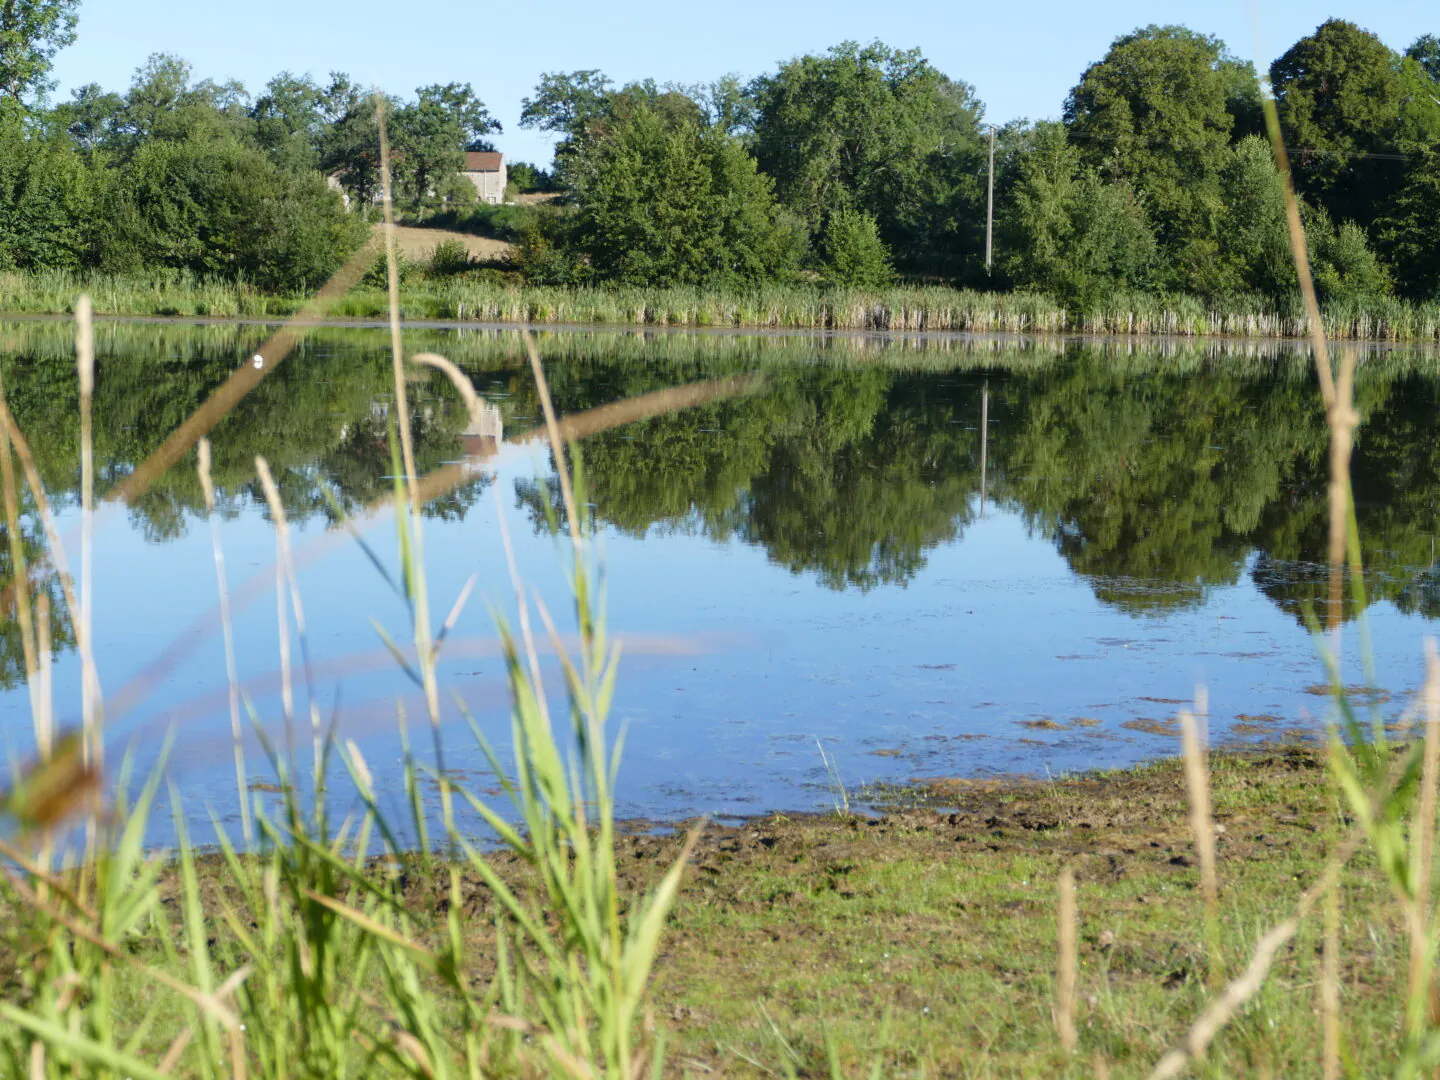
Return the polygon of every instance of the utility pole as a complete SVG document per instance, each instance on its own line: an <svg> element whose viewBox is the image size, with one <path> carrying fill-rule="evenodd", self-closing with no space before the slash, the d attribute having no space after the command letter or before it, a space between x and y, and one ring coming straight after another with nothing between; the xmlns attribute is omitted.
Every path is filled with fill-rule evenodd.
<svg viewBox="0 0 1440 1080"><path fill-rule="evenodd" d="M994 185L994 165L996 134L996 126L990 125L989 152L989 164L987 176L987 212L985 254L985 268L988 275L992 269L993 237Z"/></svg>
<svg viewBox="0 0 1440 1080"><path fill-rule="evenodd" d="M981 462L980 466L982 487L980 507L982 519L985 515L988 479L988 378L983 382L982 393L981 420Z"/></svg>

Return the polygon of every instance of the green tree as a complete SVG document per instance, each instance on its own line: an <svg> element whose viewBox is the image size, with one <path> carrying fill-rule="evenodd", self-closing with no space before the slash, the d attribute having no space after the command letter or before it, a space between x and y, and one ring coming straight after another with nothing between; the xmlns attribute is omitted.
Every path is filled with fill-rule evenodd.
<svg viewBox="0 0 1440 1080"><path fill-rule="evenodd" d="M358 208L370 207L381 196L379 134L374 95L365 91L344 75L335 75L327 92L327 108L334 117L326 126L320 145L321 170L335 177ZM396 99L388 97L383 100L388 116L393 116L401 105Z"/></svg>
<svg viewBox="0 0 1440 1080"><path fill-rule="evenodd" d="M604 136L593 139L572 165L577 207L577 243L595 274L627 283L687 283L752 280L777 277L794 265L798 250L795 232L777 206L769 182L737 139L716 128L664 114L642 100L626 110L626 116L609 118Z"/></svg>
<svg viewBox="0 0 1440 1080"><path fill-rule="evenodd" d="M391 134L397 174L412 202L419 206L438 193L443 182L463 169L465 150L494 149L484 137L503 130L468 84L451 83L418 88L416 100L401 107L394 113Z"/></svg>
<svg viewBox="0 0 1440 1080"><path fill-rule="evenodd" d="M1270 76L1285 140L1290 147L1298 190L1339 220L1354 220L1367 227L1379 214L1400 180L1401 167L1395 162L1365 156L1396 152L1406 91L1398 57L1374 35L1349 22L1332 18L1294 45L1271 65Z"/></svg>
<svg viewBox="0 0 1440 1080"><path fill-rule="evenodd" d="M1440 38L1432 34L1427 34L1416 39L1406 51L1406 56L1418 63L1422 69L1431 79L1440 81Z"/></svg>
<svg viewBox="0 0 1440 1080"><path fill-rule="evenodd" d="M324 133L326 94L309 75L296 76L289 72L281 72L269 81L251 107L250 116L254 123L256 143L281 167L297 171L320 169L321 161L320 143Z"/></svg>
<svg viewBox="0 0 1440 1080"><path fill-rule="evenodd" d="M154 140L180 141L195 136L227 137L248 142L254 129L249 114L249 98L242 84L235 81L216 83L210 80L192 81L192 66L174 54L153 54L136 71L114 124L113 144L122 155L134 154L141 145Z"/></svg>
<svg viewBox="0 0 1440 1080"><path fill-rule="evenodd" d="M1088 68L1067 99L1063 118L1086 163L1098 168L1106 179L1128 181L1144 198L1165 253L1170 277L1174 285L1206 292L1218 291L1210 276L1218 258L1218 234L1223 212L1220 177L1230 160L1229 149L1236 126L1236 86L1247 67L1229 56L1219 40L1182 27L1152 25L1116 39L1103 59Z"/></svg>
<svg viewBox="0 0 1440 1080"><path fill-rule="evenodd" d="M98 84L90 83L75 90L70 101L60 104L54 111L54 122L64 127L79 148L88 153L96 150L113 141L124 103L120 95L105 91Z"/></svg>
<svg viewBox="0 0 1440 1080"><path fill-rule="evenodd" d="M1296 290L1298 282L1290 249L1283 182L1276 167L1273 151L1268 139L1251 134L1237 144L1221 176L1224 205L1224 224L1221 235L1226 272L1234 277L1237 287L1272 298L1289 295Z"/></svg>
<svg viewBox="0 0 1440 1080"><path fill-rule="evenodd" d="M1311 215L1307 225L1310 242L1315 283L1320 296L1326 300L1364 303L1385 297L1392 292L1391 276L1370 244L1366 232L1353 222L1342 222L1337 228L1321 210Z"/></svg>
<svg viewBox="0 0 1440 1080"><path fill-rule="evenodd" d="M547 171L525 161L509 162L507 171L510 183L514 185L517 192L522 193L550 192L554 190L553 176Z"/></svg>
<svg viewBox="0 0 1440 1080"><path fill-rule="evenodd" d="M833 213L826 225L823 238L826 277L836 284L867 288L878 288L892 282L895 277L888 248L880 237L875 219L863 211L842 208Z"/></svg>
<svg viewBox="0 0 1440 1080"><path fill-rule="evenodd" d="M365 226L346 213L339 198L316 173L295 174L277 167L261 150L227 139L197 136L181 141L153 139L142 144L111 189L101 258L108 269L136 272L156 266L180 267L202 275L244 279L270 289L310 291L325 281L360 242Z"/></svg>
<svg viewBox="0 0 1440 1080"><path fill-rule="evenodd" d="M567 72L543 73L534 94L523 99L519 123L522 128L544 131L561 136L554 149L553 172L562 184L568 183L566 170L568 161L583 143L590 123L608 112L614 88L613 82L599 70L590 69Z"/></svg>
<svg viewBox="0 0 1440 1080"><path fill-rule="evenodd" d="M84 159L64 133L28 129L19 107L12 102L0 101L0 268L31 270L50 268L76 270L85 268L93 259L97 238L104 226L100 203L106 177Z"/></svg>
<svg viewBox="0 0 1440 1080"><path fill-rule="evenodd" d="M1415 150L1408 165L1404 180L1383 218L1375 225L1379 247L1387 256L1403 293L1414 299L1440 300L1440 145Z"/></svg>
<svg viewBox="0 0 1440 1080"><path fill-rule="evenodd" d="M1093 167L1083 164L1079 150L1070 143L1062 125L1044 122L1030 132L1025 148L1017 153L1000 220L1002 268L1015 283L1082 305L1117 289L1147 287L1154 272L1156 244L1144 210L1126 180L1105 181Z"/></svg>
<svg viewBox="0 0 1440 1080"><path fill-rule="evenodd" d="M49 75L55 53L74 42L79 0L4 0L0 5L0 99L22 104L28 97L51 88Z"/></svg>
<svg viewBox="0 0 1440 1080"><path fill-rule="evenodd" d="M981 177L984 165L980 124L983 108L969 85L946 77L914 50L894 50L878 42L865 45L845 41L822 56L805 56L783 63L775 74L755 79L749 92L754 101L753 149L763 171L775 179L777 197L803 220L817 243L832 213L849 208L870 213L900 266L915 270L958 272L973 262L983 221Z"/></svg>
<svg viewBox="0 0 1440 1080"><path fill-rule="evenodd" d="M581 133L587 121L606 112L613 82L599 70L582 70L566 73L543 73L533 96L522 99L521 127L549 132L573 138Z"/></svg>

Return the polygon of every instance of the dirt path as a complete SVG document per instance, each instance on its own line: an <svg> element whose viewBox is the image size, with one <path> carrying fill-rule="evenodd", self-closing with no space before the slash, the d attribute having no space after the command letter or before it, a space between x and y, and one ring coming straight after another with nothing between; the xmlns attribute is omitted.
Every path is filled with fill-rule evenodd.
<svg viewBox="0 0 1440 1080"><path fill-rule="evenodd" d="M497 261L509 259L516 246L508 242L449 230L408 226L396 226L397 249L406 260L418 261L427 260L437 245L443 241L454 240L463 244L471 256L482 261ZM381 230L383 226L375 225L372 230Z"/></svg>

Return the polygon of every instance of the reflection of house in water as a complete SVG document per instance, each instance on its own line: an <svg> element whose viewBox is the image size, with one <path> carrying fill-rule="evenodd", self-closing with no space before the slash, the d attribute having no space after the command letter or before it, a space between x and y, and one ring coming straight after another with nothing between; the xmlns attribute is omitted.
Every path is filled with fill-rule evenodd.
<svg viewBox="0 0 1440 1080"><path fill-rule="evenodd" d="M478 414L460 434L461 450L461 461L467 472L477 473L491 468L504 440L503 416L500 407L482 398L478 398ZM389 416L392 402L384 397L371 400L370 409L372 421L383 425ZM421 409L420 417L426 425L434 421L434 405L427 404Z"/></svg>
<svg viewBox="0 0 1440 1080"><path fill-rule="evenodd" d="M503 417L499 407L481 398L478 404L479 414L462 433L462 446L465 457L471 464L480 465L497 453L503 440Z"/></svg>

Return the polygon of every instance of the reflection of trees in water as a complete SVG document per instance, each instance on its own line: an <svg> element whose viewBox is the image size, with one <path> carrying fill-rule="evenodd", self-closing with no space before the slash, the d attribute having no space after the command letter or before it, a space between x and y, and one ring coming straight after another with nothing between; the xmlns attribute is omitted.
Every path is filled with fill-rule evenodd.
<svg viewBox="0 0 1440 1080"><path fill-rule="evenodd" d="M1214 347L1127 350L1124 345L1027 346L1011 355L983 342L972 351L844 350L842 338L811 345L800 339L572 335L551 340L546 360L558 408L571 412L690 381L757 369L766 374L763 392L633 424L587 440L583 455L599 518L622 532L680 531L761 546L776 563L837 588L907 583L924 566L927 551L969 525L979 493L981 384L990 386L990 494L1050 541L1104 602L1138 613L1198 603L1210 587L1237 582L1249 564L1258 588L1295 616L1326 595L1326 430L1304 357L1220 356ZM263 503L253 472L256 454L268 457L293 520L332 518L327 491L347 510L390 494L390 360L373 331L323 331L262 383L213 433L214 471L224 513ZM1362 365L1356 400L1365 423L1358 434L1354 472L1370 595L1428 615L1440 615L1440 579L1433 553L1440 488L1440 447L1430 433L1440 405L1440 381L1389 359ZM155 448L264 337L263 328L157 332L155 349L141 327L134 342L103 343L96 404L96 448L102 494ZM45 329L0 357L7 393L57 502L73 501L78 484L78 405L67 331ZM431 341L420 331L414 344L460 357L515 430L536 422L540 407L512 336L478 334ZM443 379L427 376L411 388L417 460L424 472L461 456L465 414ZM167 473L130 511L137 527L153 540L177 537L204 509L192 458ZM427 509L441 518L462 518L483 489L478 478ZM19 670L18 634L11 625L0 639L0 676ZM544 520L541 489L522 483L517 494L538 524Z"/></svg>
<svg viewBox="0 0 1440 1080"><path fill-rule="evenodd" d="M265 506L253 463L257 454L267 457L291 521L335 518L330 496L348 512L393 492L387 414L393 384L389 358L383 350L303 348L264 381L211 433L214 477L222 514L237 514L244 506ZM228 328L225 334L156 335L169 349L138 348L108 356L101 352L94 405L97 496L102 496L150 453L249 355L265 331ZM79 405L68 335L38 335L38 342L8 342L0 360L7 400L29 442L52 503L61 508L79 503ZM132 525L151 542L178 538L205 512L193 454L167 472L127 509ZM417 466L426 472L461 455L460 434L468 420L449 388L426 377L411 390ZM23 649L17 621L10 612L0 622L0 686L9 687L24 679ZM426 507L427 514L443 518L462 517L487 481L477 478ZM52 636L56 653L74 646L57 581L50 574L35 585L52 593ZM27 501L22 522L27 561L41 573L47 566L38 520ZM0 537L0 581L13 579L8 537Z"/></svg>
<svg viewBox="0 0 1440 1080"><path fill-rule="evenodd" d="M1326 436L1311 387L1301 380L1256 377L1219 370L1197 377L1160 372L1140 375L1109 370L1104 356L1081 350L1065 368L1006 385L1015 418L1014 429L996 440L1005 471L1004 496L1020 507L1032 527L1051 538L1077 572L1097 580L1098 595L1131 611L1196 603L1210 586L1234 583L1239 577L1258 521L1305 463L1323 457ZM1152 592L1133 588L1134 579L1162 581L1174 587Z"/></svg>
<svg viewBox="0 0 1440 1080"><path fill-rule="evenodd" d="M693 532L721 541L733 538L764 547L774 561L796 572L814 572L832 588L907 582L924 563L924 550L953 537L968 518L970 498L978 483L978 432L962 427L953 393L937 390L934 379L877 368L811 367L771 372L764 393L646 421L591 438L584 446L585 472L600 518L624 532L639 536L654 528ZM520 484L520 499L539 526L546 519L539 489L533 484ZM567 411L593 399L584 387L563 385L556 390L557 403Z"/></svg>
<svg viewBox="0 0 1440 1080"><path fill-rule="evenodd" d="M1256 586L1296 617L1325 597L1327 433L1309 368L1300 360L1126 361L1108 347L1070 346L1062 362L989 372L991 497L1018 511L1107 602L1137 614L1200 603L1210 588L1237 583L1250 560ZM982 372L923 375L884 367L791 366L771 371L763 394L657 419L588 440L585 450L592 494L602 520L635 536L657 527L761 545L774 561L838 587L907 582L925 563L925 550L967 525L979 487L979 419ZM1364 366L1356 400L1365 422L1357 441L1354 474L1371 599L1387 598L1405 610L1440 613L1440 573L1430 573L1440 481L1440 449L1427 431L1440 403L1440 383L1405 366ZM558 379L557 399L566 411L673 383L676 373L627 364L623 376L601 363L580 362ZM536 488L522 485L521 500L543 521Z"/></svg>
<svg viewBox="0 0 1440 1080"><path fill-rule="evenodd" d="M335 516L329 497L349 511L391 492L387 417L392 385L390 362L383 350L328 350L302 346L293 357L257 386L212 432L212 469L223 514L265 502L255 475L255 456L268 458L289 517L297 521ZM95 388L97 492L100 496L156 448L243 361L247 351L228 339L211 349L198 337L190 350L159 358L140 351L102 359ZM74 499L78 490L78 396L70 358L19 352L2 358L7 396L21 429L29 432L43 480L60 502ZM166 473L128 509L134 525L151 541L178 537L205 507L192 455ZM426 377L411 390L417 467L426 472L459 456L466 415L448 388ZM431 506L428 512L442 516L460 513L479 493L476 483Z"/></svg>

